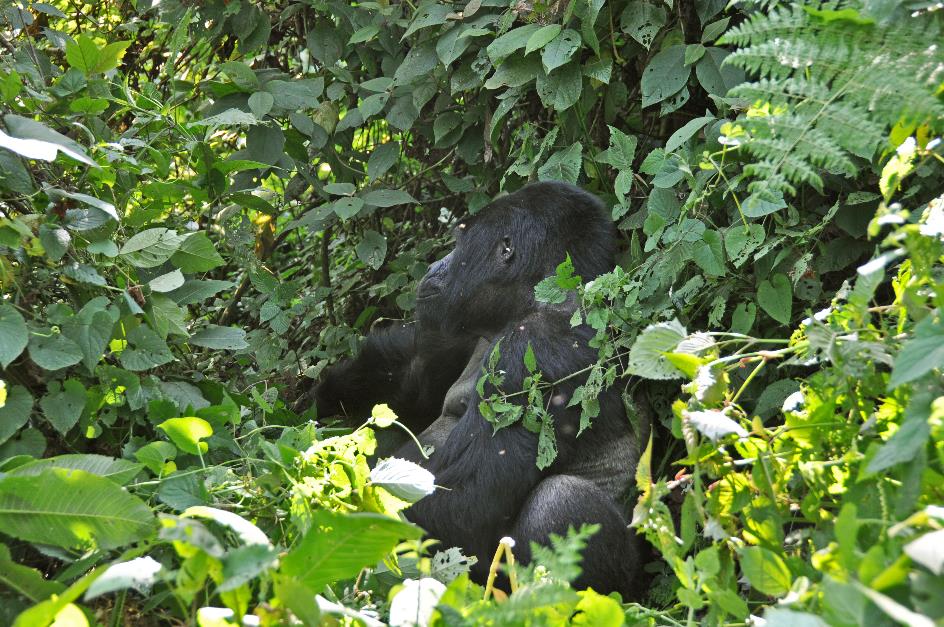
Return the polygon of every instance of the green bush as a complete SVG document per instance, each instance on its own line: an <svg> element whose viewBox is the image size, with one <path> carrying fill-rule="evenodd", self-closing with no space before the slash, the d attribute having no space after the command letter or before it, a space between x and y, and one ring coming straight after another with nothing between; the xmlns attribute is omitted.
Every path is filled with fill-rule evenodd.
<svg viewBox="0 0 944 627"><path fill-rule="evenodd" d="M432 609L435 624L742 624L753 614L775 624L937 624L944 619L942 312L944 53L939 43L944 12L921 0L803 2L696 0L424 3L412 4L226 0L105 3L15 0L0 8L0 534L0 616L5 624L230 624L251 613L263 624L397 621ZM578 398L590 429L600 389L617 385L628 402L643 388L661 426L637 474L634 525L658 551L646 568L655 584L637 604L570 588L589 527L559 539L516 574L516 591L501 603L467 579L468 558L425 541L398 513L429 492L434 479L410 464L367 465L378 429L400 428L382 406L356 431L315 420L305 396L326 364L350 354L374 323L411 316L415 287L429 263L449 247L453 221L536 178L576 182L604 198L622 237L619 267L584 286L565 264L535 289L543 301L578 295L578 322L595 328L599 358ZM540 364L530 364L533 399L541 397Z"/></svg>

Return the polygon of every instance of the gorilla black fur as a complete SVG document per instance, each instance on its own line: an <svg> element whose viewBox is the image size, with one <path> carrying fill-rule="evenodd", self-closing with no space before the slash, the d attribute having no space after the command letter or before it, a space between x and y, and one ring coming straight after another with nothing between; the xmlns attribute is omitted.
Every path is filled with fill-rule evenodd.
<svg viewBox="0 0 944 627"><path fill-rule="evenodd" d="M525 563L530 557L529 542L546 543L550 533L561 534L586 522L602 525L584 552L580 585L632 595L638 563L635 534L627 530L620 502L638 461L639 443L648 433L634 433L617 392L608 389L599 396L600 411L591 428L577 437L581 410L566 405L587 376L565 378L594 364L597 355L587 344L594 334L587 326L570 327L574 304L548 305L536 301L533 287L569 255L577 273L589 281L615 265L615 229L600 200L578 188L560 183L537 183L501 198L457 226L455 250L432 266L417 290L417 322L368 338L358 358L328 371L316 394L320 416L341 406L365 415L374 401L387 401L409 425L424 430L419 440L436 448L425 465L443 488L412 506L406 515L448 546L459 546L479 559L472 576L481 582L500 537L510 536L516 540L515 554ZM500 340L499 370L504 371L503 393L518 392L527 373L523 357L530 344L545 382L561 381L545 392L545 403L553 418L558 449L554 463L543 471L536 466L538 436L519 422L498 431L481 415L475 383L490 352ZM397 455L418 460L414 445L407 445ZM523 394L509 400L523 403ZM495 391L486 385L486 397Z"/></svg>

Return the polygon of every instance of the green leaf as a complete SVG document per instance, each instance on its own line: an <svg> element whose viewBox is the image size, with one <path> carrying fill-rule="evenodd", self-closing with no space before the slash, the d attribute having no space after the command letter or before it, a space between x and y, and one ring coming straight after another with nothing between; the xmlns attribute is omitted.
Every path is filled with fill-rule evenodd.
<svg viewBox="0 0 944 627"><path fill-rule="evenodd" d="M47 394L40 400L40 406L46 418L60 434L65 435L77 422L81 415L86 403L86 391L81 382L75 379L69 379L61 386L57 383L47 385Z"/></svg>
<svg viewBox="0 0 944 627"><path fill-rule="evenodd" d="M655 55L644 70L641 81L642 106L646 107L666 99L682 89L687 83L690 73L690 68L684 64L685 45L675 45L661 51Z"/></svg>
<svg viewBox="0 0 944 627"><path fill-rule="evenodd" d="M131 44L130 40L109 43L100 52L97 65L94 69L96 73L103 73L108 71L117 67L123 57L126 50Z"/></svg>
<svg viewBox="0 0 944 627"><path fill-rule="evenodd" d="M248 105L252 113L258 120L262 120L272 109L275 103L275 99L273 95L267 91L254 92L248 99Z"/></svg>
<svg viewBox="0 0 944 627"><path fill-rule="evenodd" d="M539 180L543 181L550 180L562 181L575 184L580 174L582 165L582 151L583 147L580 142L576 142L568 148L554 153L537 171Z"/></svg>
<svg viewBox="0 0 944 627"><path fill-rule="evenodd" d="M816 615L805 612L801 612L788 609L769 607L765 611L763 617L765 627L827 627L827 623Z"/></svg>
<svg viewBox="0 0 944 627"><path fill-rule="evenodd" d="M486 51L490 60L496 64L500 61L514 52L526 46L532 35L542 28L537 24L528 24L513 29L495 39L487 46Z"/></svg>
<svg viewBox="0 0 944 627"><path fill-rule="evenodd" d="M162 568L162 564L149 556L145 556L132 559L128 561L115 563L108 566L106 570L91 583L83 598L86 602L108 593L131 588L143 593L147 593L155 583L159 581L158 574Z"/></svg>
<svg viewBox="0 0 944 627"><path fill-rule="evenodd" d="M351 196L357 191L357 187L351 183L329 183L324 186L324 191L330 195Z"/></svg>
<svg viewBox="0 0 944 627"><path fill-rule="evenodd" d="M73 41L66 40L65 54L66 60L70 66L87 74L93 73L99 61L100 54L99 49L93 38L85 34L81 34Z"/></svg>
<svg viewBox="0 0 944 627"><path fill-rule="evenodd" d="M29 333L23 317L13 306L6 302L0 302L0 368L6 369L23 351L29 342Z"/></svg>
<svg viewBox="0 0 944 627"><path fill-rule="evenodd" d="M177 450L173 443L162 441L155 441L139 448L134 454L136 459L150 470L156 475L162 475L165 471L165 466L168 461L176 458Z"/></svg>
<svg viewBox="0 0 944 627"><path fill-rule="evenodd" d="M401 38L401 42L409 36L417 31L422 29L440 25L445 23L448 15L453 9L451 5L428 1L423 3L418 6L413 14L413 18Z"/></svg>
<svg viewBox="0 0 944 627"><path fill-rule="evenodd" d="M166 294L180 306L199 303L222 291L235 287L235 283L229 281L213 280L189 279L180 287Z"/></svg>
<svg viewBox="0 0 944 627"><path fill-rule="evenodd" d="M42 224L39 230L39 239L48 257L53 261L58 261L64 256L67 251L71 241L71 237L67 230L47 224Z"/></svg>
<svg viewBox="0 0 944 627"><path fill-rule="evenodd" d="M327 584L355 577L365 566L373 566L387 555L403 540L418 539L423 533L420 528L380 514L362 513L344 515L324 510L315 510L312 515L312 527L298 544L283 558L280 571L284 575L300 581L312 591L319 591Z"/></svg>
<svg viewBox="0 0 944 627"><path fill-rule="evenodd" d="M531 35L527 41L525 48L525 54L529 54L542 48L560 34L562 27L558 24L550 24L540 28Z"/></svg>
<svg viewBox="0 0 944 627"><path fill-rule="evenodd" d="M725 259L721 236L719 232L714 230L707 230L702 235L700 244L696 244L692 257L696 264L708 275L714 277L724 276L725 272Z"/></svg>
<svg viewBox="0 0 944 627"><path fill-rule="evenodd" d="M9 472L13 475L20 476L34 476L42 473L49 468L56 468L80 470L109 479L119 485L125 485L135 477L141 470L142 466L131 461L94 454L67 454L33 461L18 467Z"/></svg>
<svg viewBox="0 0 944 627"><path fill-rule="evenodd" d="M300 110L313 108L324 91L324 81L322 77L318 79L307 79L287 81L281 80L272 80L266 83L263 89L273 97L274 106L281 109L294 110ZM250 108L252 107L250 98Z"/></svg>
<svg viewBox="0 0 944 627"><path fill-rule="evenodd" d="M386 256L387 250L387 239L379 233L373 230L367 230L356 247L356 253L358 258L366 265L376 270L380 268Z"/></svg>
<svg viewBox="0 0 944 627"><path fill-rule="evenodd" d="M374 485L381 487L396 497L409 503L414 503L434 492L435 488L433 475L427 470L415 463L404 459L388 458L377 463L370 473L370 482Z"/></svg>
<svg viewBox="0 0 944 627"><path fill-rule="evenodd" d="M742 70L730 64L722 66L723 61L728 55L730 51L715 47L708 47L705 54L695 66L696 77L704 89L711 95L725 97L730 89L744 82L746 76Z"/></svg>
<svg viewBox="0 0 944 627"><path fill-rule="evenodd" d="M777 273L769 280L763 281L758 288L757 299L759 306L775 320L783 324L788 324L791 318L792 308L792 285L788 277L781 273Z"/></svg>
<svg viewBox="0 0 944 627"><path fill-rule="evenodd" d="M383 189L378 189L367 192L363 197L364 203L370 206L381 207L387 207L405 204L414 204L418 202L407 192L403 190Z"/></svg>
<svg viewBox="0 0 944 627"><path fill-rule="evenodd" d="M147 505L112 481L81 470L50 468L35 476L22 476L6 475L0 479L0 526L7 535L23 540L68 548L81 549L92 547L107 549L121 547L146 538L154 530L154 516Z"/></svg>
<svg viewBox="0 0 944 627"><path fill-rule="evenodd" d="M558 111L564 111L577 103L582 92L583 78L579 65L575 63L570 63L548 75L539 74L536 83L536 90L543 104Z"/></svg>
<svg viewBox="0 0 944 627"><path fill-rule="evenodd" d="M399 143L394 141L378 145L371 154L368 160L367 167L368 179L372 182L385 174L397 161L399 157L400 149Z"/></svg>
<svg viewBox="0 0 944 627"><path fill-rule="evenodd" d="M917 452L926 445L931 433L929 422L932 411L932 395L927 392L918 392L912 397L904 411L904 417L900 427L882 446L869 463L866 470L870 473L878 473L899 464L913 461Z"/></svg>
<svg viewBox="0 0 944 627"><path fill-rule="evenodd" d="M80 348L75 342L61 334L50 329L41 334L32 334L29 341L29 354L32 361L43 369L53 371L73 365L82 360L83 354Z"/></svg>
<svg viewBox="0 0 944 627"><path fill-rule="evenodd" d="M543 48L541 58L545 72L549 74L556 68L561 66L568 62L581 45L581 37L579 33L571 29L565 29Z"/></svg>
<svg viewBox="0 0 944 627"><path fill-rule="evenodd" d="M698 411L685 411L685 415L690 424L699 432L714 442L718 441L731 434L735 434L740 438L746 438L748 433L742 426L719 410L710 409Z"/></svg>
<svg viewBox="0 0 944 627"><path fill-rule="evenodd" d="M367 42L375 37L380 31L380 26L372 24L359 29L353 33L348 42L349 47L354 44Z"/></svg>
<svg viewBox="0 0 944 627"><path fill-rule="evenodd" d="M181 287L184 283L185 279L180 269L176 269L172 271L154 278L147 283L152 291L160 293L169 292Z"/></svg>
<svg viewBox="0 0 944 627"><path fill-rule="evenodd" d="M115 322L107 311L100 309L88 308L88 306L76 315L68 319L62 326L62 333L78 345L83 356L82 361L88 371L92 372L100 360L111 338Z"/></svg>
<svg viewBox="0 0 944 627"><path fill-rule="evenodd" d="M732 264L737 268L744 264L750 254L764 242L766 235L762 225L753 223L746 229L740 225L731 226L725 233L724 240L724 247Z"/></svg>
<svg viewBox="0 0 944 627"><path fill-rule="evenodd" d="M639 0L635 0L628 3L621 16L620 21L623 32L627 33L634 39L648 50L661 29L665 25L667 16L666 11L661 5Z"/></svg>
<svg viewBox="0 0 944 627"><path fill-rule="evenodd" d="M704 46L700 44L690 44L686 46L684 61L685 66L689 66L701 59L704 55L706 50Z"/></svg>
<svg viewBox="0 0 944 627"><path fill-rule="evenodd" d="M363 207L365 203L363 199L359 197L344 197L334 201L332 206L335 213L343 220L354 217Z"/></svg>
<svg viewBox="0 0 944 627"><path fill-rule="evenodd" d="M238 87L246 92L252 92L259 88L259 81L254 71L246 64L240 61L228 61L220 64L220 70Z"/></svg>
<svg viewBox="0 0 944 627"><path fill-rule="evenodd" d="M123 257L134 266L142 268L149 268L158 266L169 260L180 247L186 236L179 236L176 231L160 227L145 230L135 234L120 248L119 255Z"/></svg>
<svg viewBox="0 0 944 627"><path fill-rule="evenodd" d="M756 218L768 215L786 207L782 192L778 191L772 191L769 195L751 194L742 204L742 211L746 217Z"/></svg>
<svg viewBox="0 0 944 627"><path fill-rule="evenodd" d="M667 153L675 151L705 126L717 119L713 116L709 115L691 120L672 134L666 142L665 150Z"/></svg>
<svg viewBox="0 0 944 627"><path fill-rule="evenodd" d="M6 148L27 158L54 161L58 151L62 151L66 155L85 164L98 167L96 163L87 155L84 148L71 139L31 119L12 114L8 114L3 117L10 137L0 131L0 148Z"/></svg>
<svg viewBox="0 0 944 627"><path fill-rule="evenodd" d="M38 570L20 564L14 561L6 545L0 543L0 584L14 591L32 603L38 603L47 599L54 594L60 594L65 589L65 585L57 581L46 580Z"/></svg>
<svg viewBox="0 0 944 627"><path fill-rule="evenodd" d="M197 417L181 417L169 419L157 425L162 430L166 433L171 440L181 451L195 455L201 455L208 451L208 443L200 441L213 435L213 429L209 422Z"/></svg>
<svg viewBox="0 0 944 627"><path fill-rule="evenodd" d="M936 369L944 369L944 324L934 321L933 317L928 316L915 327L914 336L903 345L895 360L888 386L891 389L903 384L913 381Z"/></svg>
<svg viewBox="0 0 944 627"><path fill-rule="evenodd" d="M205 232L201 231L183 236L178 248L170 257L170 261L183 272L189 274L206 272L223 264L224 260L219 254Z"/></svg>
<svg viewBox="0 0 944 627"><path fill-rule="evenodd" d="M4 443L18 431L29 420L33 405L33 399L28 390L22 386L15 385L8 390L5 404L0 407L0 444Z"/></svg>
<svg viewBox="0 0 944 627"><path fill-rule="evenodd" d="M743 574L753 588L766 595L777 597L787 593L790 589L792 582L792 578L789 568L779 555L765 548L755 546L742 549L739 554L739 561Z"/></svg>
<svg viewBox="0 0 944 627"><path fill-rule="evenodd" d="M239 515L229 511L207 506L194 506L186 509L180 516L190 518L194 517L210 520L232 531L244 545L260 545L267 546L271 544L266 535L255 525Z"/></svg>
<svg viewBox="0 0 944 627"><path fill-rule="evenodd" d="M609 144L609 148L597 155L596 160L597 162L611 165L620 170L631 170L634 158L638 140L635 136L627 135L615 127L607 125L610 131Z"/></svg>
<svg viewBox="0 0 944 627"><path fill-rule="evenodd" d="M193 345L214 349L229 350L236 350L246 348L249 346L246 340L246 333L243 329L232 327L213 325L208 325L190 336L188 342Z"/></svg>
<svg viewBox="0 0 944 627"><path fill-rule="evenodd" d="M647 326L637 338L630 351L627 372L648 379L671 379L684 378L684 373L679 370L666 359L666 354L675 350L678 344L689 335L685 329L677 320Z"/></svg>
<svg viewBox="0 0 944 627"><path fill-rule="evenodd" d="M119 360L124 368L134 371L140 371L152 368L171 362L174 358L164 340L152 329L143 324L129 331L127 338L133 348L126 348L120 353Z"/></svg>
<svg viewBox="0 0 944 627"><path fill-rule="evenodd" d="M439 60L435 50L434 42L428 41L411 48L401 64L397 69L394 75L394 81L396 85L408 85L420 78L426 78L437 67Z"/></svg>

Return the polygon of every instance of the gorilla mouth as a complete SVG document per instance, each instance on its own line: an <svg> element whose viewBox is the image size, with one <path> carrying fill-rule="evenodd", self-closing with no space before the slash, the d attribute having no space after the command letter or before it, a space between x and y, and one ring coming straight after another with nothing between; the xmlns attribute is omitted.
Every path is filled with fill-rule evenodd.
<svg viewBox="0 0 944 627"><path fill-rule="evenodd" d="M441 287L433 285L425 284L426 285L421 284L417 291L416 296L416 301L425 301L434 299L441 296L443 291Z"/></svg>
<svg viewBox="0 0 944 627"><path fill-rule="evenodd" d="M417 292L416 299L418 301L427 301L432 300L440 296L442 293L438 290L430 290L428 291Z"/></svg>

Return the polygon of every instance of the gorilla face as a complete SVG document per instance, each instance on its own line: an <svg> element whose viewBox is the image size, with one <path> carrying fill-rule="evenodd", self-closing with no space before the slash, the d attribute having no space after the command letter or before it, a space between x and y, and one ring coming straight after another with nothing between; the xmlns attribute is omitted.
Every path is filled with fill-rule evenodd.
<svg viewBox="0 0 944 627"><path fill-rule="evenodd" d="M498 331L521 312L534 305L530 290L542 277L531 272L524 264L520 264L516 251L518 242L514 229L500 228L484 216L477 216L460 223L455 231L456 244L453 251L432 265L417 289L417 315L422 327L433 327L447 333L487 335ZM499 207L497 211L489 211L491 215L508 214Z"/></svg>
<svg viewBox="0 0 944 627"><path fill-rule="evenodd" d="M456 243L453 251L432 265L420 284L417 293L417 315L420 325L450 333L490 336L535 307L533 288L543 278L554 273L555 268L569 253L574 262L577 273L588 279L612 269L615 247L614 228L599 199L575 187L561 183L546 182L529 185L514 193L495 200L478 214L463 221L455 228Z"/></svg>

